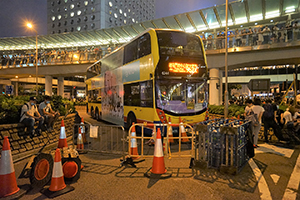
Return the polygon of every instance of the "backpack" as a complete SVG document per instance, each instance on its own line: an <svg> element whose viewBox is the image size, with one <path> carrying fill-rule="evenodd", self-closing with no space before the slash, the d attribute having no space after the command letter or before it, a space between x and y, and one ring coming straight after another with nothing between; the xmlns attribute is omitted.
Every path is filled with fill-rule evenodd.
<svg viewBox="0 0 300 200"><path fill-rule="evenodd" d="M20 120L22 118L25 113L24 111L22 114L22 107L25 105L27 106L27 110L29 110L29 107L28 103L24 103L24 105L22 106L21 107L19 111ZM35 107L37 106L35 105L34 105Z"/></svg>
<svg viewBox="0 0 300 200"><path fill-rule="evenodd" d="M273 107L271 104L266 104L264 107L265 110L263 114L263 118L269 119L274 118L274 114Z"/></svg>
<svg viewBox="0 0 300 200"><path fill-rule="evenodd" d="M24 111L22 114L22 109L25 104L26 105L28 110L29 110L29 105L26 103L25 102L23 106L22 105L19 111L20 120L22 118L25 113Z"/></svg>
<svg viewBox="0 0 300 200"><path fill-rule="evenodd" d="M258 126L259 124L259 122L257 114L254 113L252 109L251 110L248 115L246 115L245 119L249 121L251 121L252 125L254 126Z"/></svg>

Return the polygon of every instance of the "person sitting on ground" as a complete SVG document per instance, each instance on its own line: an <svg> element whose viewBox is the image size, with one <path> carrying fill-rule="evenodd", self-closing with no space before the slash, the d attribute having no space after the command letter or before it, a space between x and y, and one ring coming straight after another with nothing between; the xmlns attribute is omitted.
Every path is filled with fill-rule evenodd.
<svg viewBox="0 0 300 200"><path fill-rule="evenodd" d="M39 111L41 115L45 118L45 122L47 127L48 132L53 131L53 127L54 123L58 118L60 115L60 113L52 110L50 102L51 102L51 97L49 96L45 96L45 98L43 102L39 105Z"/></svg>
<svg viewBox="0 0 300 200"><path fill-rule="evenodd" d="M32 98L31 96L29 102L24 104L21 110L20 123L23 123L27 128L27 132L29 132L29 135L31 138L35 135L33 134L37 134L37 136L41 135L41 128L43 124L44 120L44 119L39 113L37 109L36 102L36 97L33 96ZM39 121L38 127L34 130L34 127L35 121Z"/></svg>

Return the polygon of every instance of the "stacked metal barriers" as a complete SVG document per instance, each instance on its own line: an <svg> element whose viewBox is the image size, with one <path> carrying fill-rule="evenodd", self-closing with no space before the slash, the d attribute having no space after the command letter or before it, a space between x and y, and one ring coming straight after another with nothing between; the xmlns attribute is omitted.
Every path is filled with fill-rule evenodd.
<svg viewBox="0 0 300 200"><path fill-rule="evenodd" d="M247 154L247 134L249 134L250 126L250 122L242 120L220 119L214 119L212 120L204 121L193 126L198 137L196 141L195 160L196 165L198 164L199 166L213 168L218 169L224 173L235 174L239 173L239 172L247 162L249 158Z"/></svg>

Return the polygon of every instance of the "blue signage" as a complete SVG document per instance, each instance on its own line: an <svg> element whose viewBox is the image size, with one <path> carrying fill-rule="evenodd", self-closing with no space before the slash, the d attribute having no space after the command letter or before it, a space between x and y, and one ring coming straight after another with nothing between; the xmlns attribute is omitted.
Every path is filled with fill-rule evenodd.
<svg viewBox="0 0 300 200"><path fill-rule="evenodd" d="M6 88L6 94L9 95L13 95L13 85L6 85L5 90Z"/></svg>

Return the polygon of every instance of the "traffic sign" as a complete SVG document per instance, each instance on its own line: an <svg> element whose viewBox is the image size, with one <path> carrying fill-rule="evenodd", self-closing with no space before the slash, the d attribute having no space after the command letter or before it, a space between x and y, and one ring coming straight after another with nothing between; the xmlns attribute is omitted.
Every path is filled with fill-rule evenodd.
<svg viewBox="0 0 300 200"><path fill-rule="evenodd" d="M252 91L269 91L270 89L270 79L251 79L248 84L248 88Z"/></svg>
<svg viewBox="0 0 300 200"><path fill-rule="evenodd" d="M5 90L6 88L6 94L9 95L13 95L13 91L14 93L13 89L14 89L13 85L6 85Z"/></svg>

